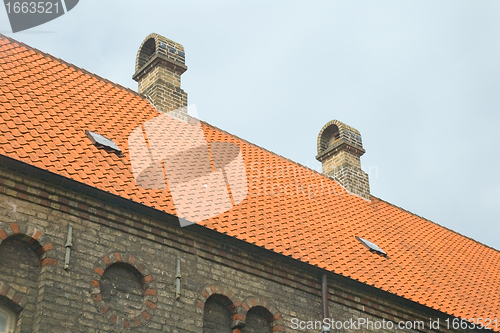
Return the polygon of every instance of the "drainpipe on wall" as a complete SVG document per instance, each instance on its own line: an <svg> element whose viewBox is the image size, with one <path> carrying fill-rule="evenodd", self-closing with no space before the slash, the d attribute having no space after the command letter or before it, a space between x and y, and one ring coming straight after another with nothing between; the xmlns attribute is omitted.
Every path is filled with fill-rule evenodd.
<svg viewBox="0 0 500 333"><path fill-rule="evenodd" d="M327 274L323 274L322 279L322 307L323 321L325 318L329 318L328 301L328 287ZM323 327L322 333L323 332L330 332L329 328Z"/></svg>

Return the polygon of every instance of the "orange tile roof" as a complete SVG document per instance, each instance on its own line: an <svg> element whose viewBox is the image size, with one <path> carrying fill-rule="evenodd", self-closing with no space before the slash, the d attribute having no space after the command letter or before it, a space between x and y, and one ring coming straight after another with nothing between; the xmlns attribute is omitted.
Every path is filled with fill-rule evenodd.
<svg viewBox="0 0 500 333"><path fill-rule="evenodd" d="M353 279L457 317L468 318L500 318L500 252L374 197L370 202L349 194L336 181L204 123L203 130L208 141L224 141L239 144L248 173L249 193L244 201L227 212L202 222L206 227ZM0 36L0 154L171 214L176 213L169 190L148 190L136 186L129 157L127 137L136 127L159 114L149 102L136 93L4 36ZM87 129L112 139L124 151L124 157L97 149L84 134ZM354 236L370 240L387 252L390 258L386 259L368 251ZM305 184L316 186L322 190L315 195L298 189ZM261 189L286 188L288 193L264 194ZM263 172L267 166L268 175Z"/></svg>

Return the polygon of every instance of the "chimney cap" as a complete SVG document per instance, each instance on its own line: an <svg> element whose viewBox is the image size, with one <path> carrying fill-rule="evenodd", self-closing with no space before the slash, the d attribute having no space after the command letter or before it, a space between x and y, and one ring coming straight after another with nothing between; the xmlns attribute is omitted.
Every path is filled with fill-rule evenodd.
<svg viewBox="0 0 500 333"><path fill-rule="evenodd" d="M182 45L155 33L152 33L146 37L140 47L136 57L134 80L138 81L139 77L144 75L144 74L153 63L160 62L174 70L180 74L184 73L187 69L185 62L185 53Z"/></svg>
<svg viewBox="0 0 500 333"><path fill-rule="evenodd" d="M323 126L323 127L319 133L317 141L317 154L316 158L321 161L340 150L347 150L354 154L354 155L361 156L365 153L362 143L362 139L359 131L354 128L343 123L337 120L332 120Z"/></svg>

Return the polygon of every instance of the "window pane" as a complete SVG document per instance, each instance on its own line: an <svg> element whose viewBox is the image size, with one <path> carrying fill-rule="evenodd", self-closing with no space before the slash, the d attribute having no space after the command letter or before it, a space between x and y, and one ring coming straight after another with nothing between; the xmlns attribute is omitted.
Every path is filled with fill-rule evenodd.
<svg viewBox="0 0 500 333"><path fill-rule="evenodd" d="M4 313L0 312L0 333L5 333L7 330L7 317Z"/></svg>

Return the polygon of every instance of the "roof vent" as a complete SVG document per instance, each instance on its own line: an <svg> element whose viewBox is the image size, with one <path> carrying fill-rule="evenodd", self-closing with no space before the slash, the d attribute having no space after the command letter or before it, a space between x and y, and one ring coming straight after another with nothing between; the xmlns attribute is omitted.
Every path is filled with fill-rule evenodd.
<svg viewBox="0 0 500 333"><path fill-rule="evenodd" d="M108 152L113 152L120 156L124 155L123 154L121 150L112 140L105 137L99 134L86 130L85 133L87 136L96 147L101 148L102 148Z"/></svg>
<svg viewBox="0 0 500 333"><path fill-rule="evenodd" d="M359 241L367 248L372 252L382 255L387 257L387 253L380 248L380 247L373 243L367 240L356 236L355 238Z"/></svg>

